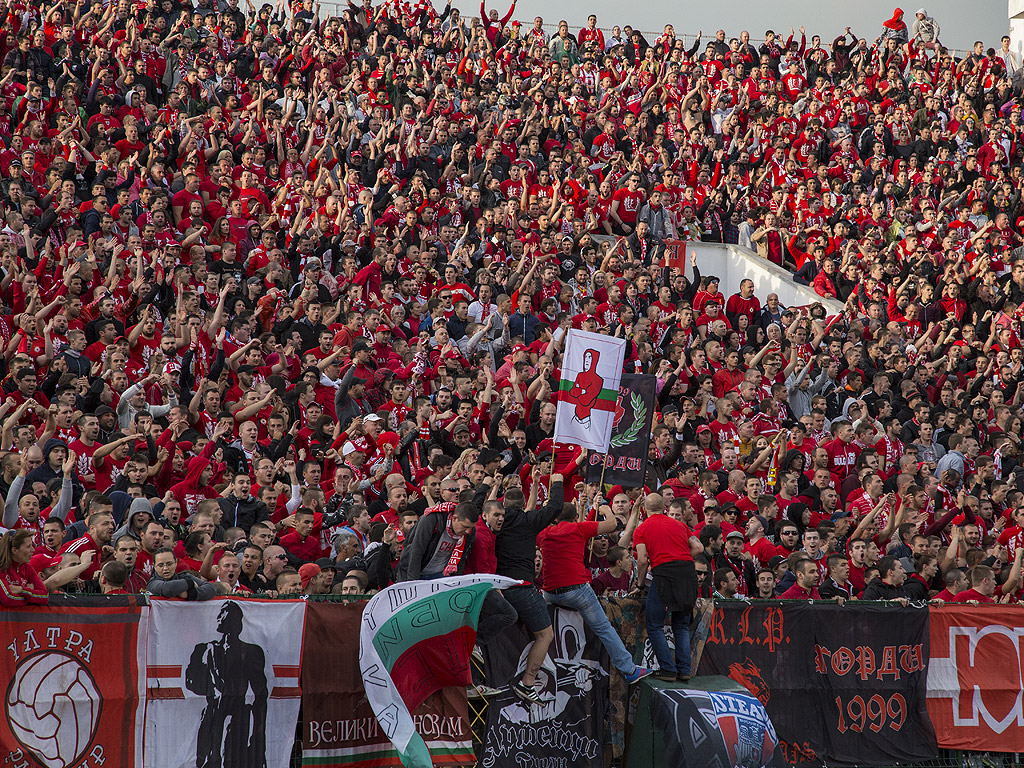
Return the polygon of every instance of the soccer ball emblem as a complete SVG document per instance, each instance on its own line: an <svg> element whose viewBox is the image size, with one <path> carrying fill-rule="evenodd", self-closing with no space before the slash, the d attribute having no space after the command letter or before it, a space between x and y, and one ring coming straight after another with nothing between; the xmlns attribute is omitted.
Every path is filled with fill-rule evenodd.
<svg viewBox="0 0 1024 768"><path fill-rule="evenodd" d="M88 748L97 728L101 705L101 696L87 668L74 656L58 652L45 652L26 657L18 666L9 687L5 702L7 719L11 730L20 743L48 768L67 768L78 761Z"/></svg>

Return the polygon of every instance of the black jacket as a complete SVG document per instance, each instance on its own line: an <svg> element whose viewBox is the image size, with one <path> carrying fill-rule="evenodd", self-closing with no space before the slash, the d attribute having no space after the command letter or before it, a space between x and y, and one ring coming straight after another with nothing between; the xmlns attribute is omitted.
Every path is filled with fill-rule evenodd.
<svg viewBox="0 0 1024 768"><path fill-rule="evenodd" d="M218 499L218 504L223 512L222 525L225 529L231 527L240 527L248 537L251 527L258 522L265 522L270 520L270 515L264 503L255 497L250 496L246 499L239 500L232 494L227 495L229 496Z"/></svg>
<svg viewBox="0 0 1024 768"><path fill-rule="evenodd" d="M898 586L885 583L881 578L876 578L869 583L862 594L860 599L865 600L893 600L905 597L909 598L910 596L903 585Z"/></svg>
<svg viewBox="0 0 1024 768"><path fill-rule="evenodd" d="M507 508L501 530L497 534L495 548L497 563L496 574L532 583L535 578L536 539L538 534L552 523L564 507L564 494L563 485L561 481L552 483L549 499L546 505L537 510L528 510Z"/></svg>

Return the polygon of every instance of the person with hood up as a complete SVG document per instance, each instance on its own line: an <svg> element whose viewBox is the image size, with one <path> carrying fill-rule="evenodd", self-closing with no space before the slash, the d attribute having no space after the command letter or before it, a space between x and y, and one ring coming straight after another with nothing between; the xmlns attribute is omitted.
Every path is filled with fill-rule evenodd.
<svg viewBox="0 0 1024 768"><path fill-rule="evenodd" d="M147 499L141 498L131 500L125 521L113 534L112 541L116 541L123 536L127 535L141 542L143 532L147 524L154 519L152 504ZM123 492L115 492L111 494L113 502L113 496Z"/></svg>
<svg viewBox="0 0 1024 768"><path fill-rule="evenodd" d="M908 42L908 29L903 19L904 13L901 8L895 8L892 18L883 22L883 29L876 42L881 44L890 39L894 39L901 45Z"/></svg>
<svg viewBox="0 0 1024 768"><path fill-rule="evenodd" d="M371 476L383 467L389 473L393 466L394 457L399 441L399 435L392 431L384 431L377 438L376 451L370 455L365 466Z"/></svg>
<svg viewBox="0 0 1024 768"><path fill-rule="evenodd" d="M213 474L212 462L207 454L207 449L216 445L212 440L201 454L190 459L187 468L185 480L173 486L170 491L180 504L186 519L190 518L197 510L199 503L205 499L218 499L220 494L209 484Z"/></svg>
<svg viewBox="0 0 1024 768"><path fill-rule="evenodd" d="M933 17L928 16L926 9L921 8L916 11L915 18L911 30L913 43L927 49L933 49L940 46L938 39L939 37L940 27Z"/></svg>
<svg viewBox="0 0 1024 768"><path fill-rule="evenodd" d="M232 482L228 495L217 500L223 514L221 523L226 527L238 527L247 532L258 522L268 522L271 518L265 504L251 493L252 484L249 476L245 474L236 474Z"/></svg>
<svg viewBox="0 0 1024 768"><path fill-rule="evenodd" d="M48 485L51 480L64 478L64 473L62 467L68 457L68 446L66 442L57 438L50 438L44 445L43 455L44 459L43 463L31 471L25 478L26 487L31 490L36 482ZM77 480L76 474L73 470L70 476L72 483L72 495L70 501L71 505L77 505L84 489Z"/></svg>

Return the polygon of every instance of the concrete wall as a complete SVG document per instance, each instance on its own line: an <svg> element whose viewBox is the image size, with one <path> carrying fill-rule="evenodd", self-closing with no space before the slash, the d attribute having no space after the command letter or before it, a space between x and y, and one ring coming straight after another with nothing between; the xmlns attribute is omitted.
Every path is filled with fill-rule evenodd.
<svg viewBox="0 0 1024 768"><path fill-rule="evenodd" d="M1019 61L1021 56L1024 55L1024 0L1008 0L1008 10L1009 34L1011 38L1010 49L1016 53Z"/></svg>
<svg viewBox="0 0 1024 768"><path fill-rule="evenodd" d="M823 304L830 315L843 311L843 304L837 301L824 299L816 294L812 288L795 283L790 272L777 266L740 246L705 243L687 243L687 252L693 251L696 255L697 266L702 275L714 274L721 279L720 291L728 297L737 292L742 279L749 278L754 282L755 293L762 302L768 293L777 293L783 306L801 306L819 302ZM689 273L689 263L687 263L687 277L693 277Z"/></svg>

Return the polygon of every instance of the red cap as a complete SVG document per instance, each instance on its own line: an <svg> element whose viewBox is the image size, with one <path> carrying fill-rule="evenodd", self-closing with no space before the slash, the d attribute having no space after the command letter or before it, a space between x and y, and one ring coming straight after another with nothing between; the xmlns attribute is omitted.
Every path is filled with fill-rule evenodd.
<svg viewBox="0 0 1024 768"><path fill-rule="evenodd" d="M321 568L314 563L306 563L299 567L299 574L301 581L302 589L306 589L313 578L320 574Z"/></svg>
<svg viewBox="0 0 1024 768"><path fill-rule="evenodd" d="M38 573L48 568L57 567L62 561L61 556L50 556L43 553L32 555L30 562L31 567Z"/></svg>

